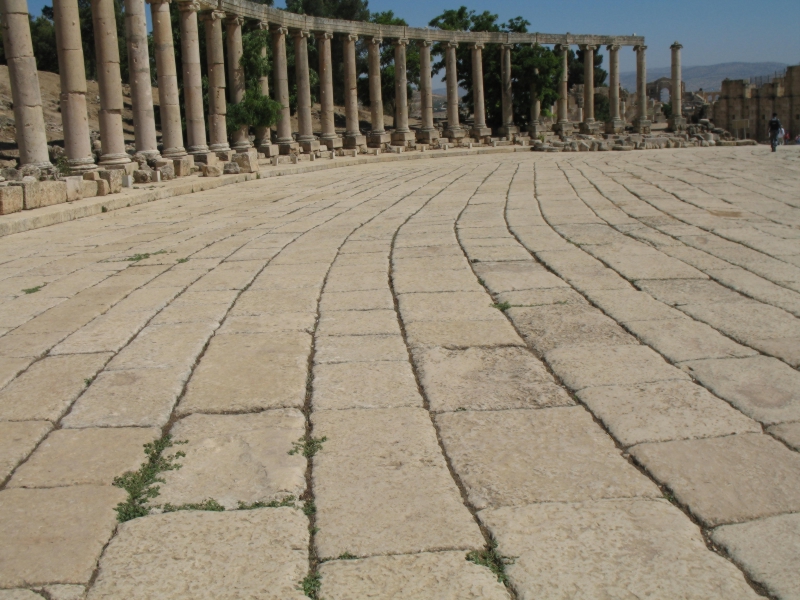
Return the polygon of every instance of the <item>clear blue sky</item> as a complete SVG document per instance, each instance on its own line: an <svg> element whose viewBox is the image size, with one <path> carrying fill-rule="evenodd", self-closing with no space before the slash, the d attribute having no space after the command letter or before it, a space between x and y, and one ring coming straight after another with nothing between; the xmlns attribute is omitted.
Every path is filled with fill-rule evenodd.
<svg viewBox="0 0 800 600"><path fill-rule="evenodd" d="M374 11L392 10L413 26L425 26L429 20L448 8L457 8L462 5L479 12L490 10L504 20L519 15L531 22L530 30L551 33L586 33L630 35L634 33L646 36L648 67L665 67L669 65L669 47L675 39L683 43L683 66L707 65L725 62L759 62L772 61L793 64L800 64L800 0L634 0L369 0L369 8ZM635 70L633 50L621 51L621 71ZM29 11L35 15L40 14L42 5L51 4L52 0L29 0ZM284 6L284 0L276 0L276 6Z"/></svg>

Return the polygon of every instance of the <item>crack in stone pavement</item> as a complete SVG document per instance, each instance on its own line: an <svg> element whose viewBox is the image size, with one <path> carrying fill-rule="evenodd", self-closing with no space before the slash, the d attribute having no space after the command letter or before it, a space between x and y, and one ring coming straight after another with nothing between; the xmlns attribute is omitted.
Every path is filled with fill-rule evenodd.
<svg viewBox="0 0 800 600"><path fill-rule="evenodd" d="M800 598L800 200L800 152L788 146L775 155L761 147L622 153L488 155L369 165L249 182L154 202L0 238L0 598L304 599L303 586L319 585L318 598L490 599L579 598ZM168 434L182 442L181 469L163 472L149 515L118 524L114 507L127 496L112 480L143 462L142 445Z"/></svg>

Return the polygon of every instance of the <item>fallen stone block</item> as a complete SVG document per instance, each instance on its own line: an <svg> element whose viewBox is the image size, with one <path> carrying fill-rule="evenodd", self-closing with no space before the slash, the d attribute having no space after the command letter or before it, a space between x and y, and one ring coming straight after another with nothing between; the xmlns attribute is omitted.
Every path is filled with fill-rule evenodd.
<svg viewBox="0 0 800 600"><path fill-rule="evenodd" d="M175 171L171 163L159 168L156 172L160 177L160 181L167 181L171 180L175 178Z"/></svg>
<svg viewBox="0 0 800 600"><path fill-rule="evenodd" d="M238 172L247 173L257 172L258 168L257 153L253 150L252 152L238 153L233 156L233 161L238 167Z"/></svg>
<svg viewBox="0 0 800 600"><path fill-rule="evenodd" d="M134 183L140 183L138 184L146 183L150 183L152 180L152 172L153 171L149 170L140 169L133 172Z"/></svg>
<svg viewBox="0 0 800 600"><path fill-rule="evenodd" d="M109 193L119 193L122 188L122 178L125 172L125 171L118 169L108 170L99 171L100 180L101 179L109 183Z"/></svg>
<svg viewBox="0 0 800 600"><path fill-rule="evenodd" d="M193 155L183 156L172 160L172 168L174 172L174 177L184 177L192 174L192 168L195 164ZM213 158L216 158L215 154Z"/></svg>
<svg viewBox="0 0 800 600"><path fill-rule="evenodd" d="M222 168L218 165L203 165L202 170L203 168L203 177L217 177L221 176L223 172Z"/></svg>
<svg viewBox="0 0 800 600"><path fill-rule="evenodd" d="M80 176L69 176L64 179L66 186L66 198L67 202L71 202L82 199L82 190L83 178Z"/></svg>
<svg viewBox="0 0 800 600"><path fill-rule="evenodd" d="M21 211L23 208L23 191L21 186L14 186L10 185L8 186L0 187L0 214L4 215Z"/></svg>
<svg viewBox="0 0 800 600"><path fill-rule="evenodd" d="M240 168L238 164L232 161L233 162L228 162L224 164L223 171L224 174L236 174L240 173Z"/></svg>
<svg viewBox="0 0 800 600"><path fill-rule="evenodd" d="M109 185L107 181L100 179L96 180L84 180L82 183L82 189L81 194L83 198L87 198L99 196L106 196L109 192Z"/></svg>
<svg viewBox="0 0 800 600"><path fill-rule="evenodd" d="M66 202L67 197L66 188L66 184L62 181L24 181L20 184L23 190L23 208L26 210L43 207Z"/></svg>

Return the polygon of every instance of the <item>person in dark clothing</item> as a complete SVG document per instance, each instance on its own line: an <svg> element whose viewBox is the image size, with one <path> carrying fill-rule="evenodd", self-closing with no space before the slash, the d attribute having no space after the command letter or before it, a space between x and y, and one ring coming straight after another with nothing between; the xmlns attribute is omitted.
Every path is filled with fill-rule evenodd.
<svg viewBox="0 0 800 600"><path fill-rule="evenodd" d="M772 118L769 122L769 130L771 147L774 153L779 142L779 137L782 126L777 114L778 113L773 113Z"/></svg>

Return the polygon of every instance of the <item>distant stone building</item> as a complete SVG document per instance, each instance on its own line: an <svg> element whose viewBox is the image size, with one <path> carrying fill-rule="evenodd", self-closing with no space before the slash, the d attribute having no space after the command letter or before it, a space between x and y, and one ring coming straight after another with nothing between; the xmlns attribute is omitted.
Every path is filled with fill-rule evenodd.
<svg viewBox="0 0 800 600"><path fill-rule="evenodd" d="M770 82L757 86L750 83L746 80L723 80L718 99L714 102L711 116L716 125L734 133L739 133L746 130L748 138L761 140L768 139L767 125L773 113L777 113L785 129L794 137L800 134L800 65L788 67L784 76L776 78Z"/></svg>

